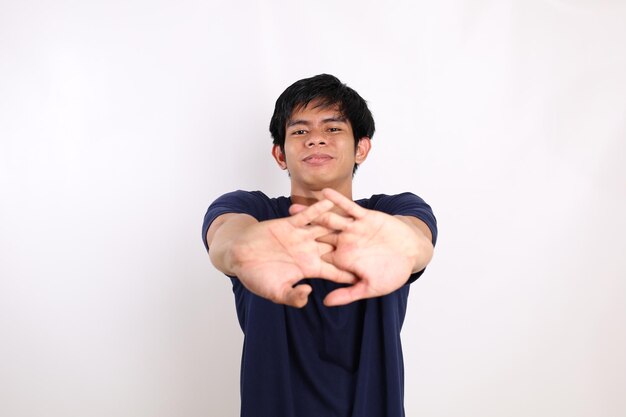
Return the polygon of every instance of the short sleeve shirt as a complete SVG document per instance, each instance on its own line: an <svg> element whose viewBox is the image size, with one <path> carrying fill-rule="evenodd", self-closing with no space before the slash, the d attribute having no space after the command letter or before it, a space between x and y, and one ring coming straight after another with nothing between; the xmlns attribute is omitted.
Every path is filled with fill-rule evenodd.
<svg viewBox="0 0 626 417"><path fill-rule="evenodd" d="M236 277L231 277L238 319L244 335L240 382L241 398L241 417L310 417L331 416L336 417L404 417L404 371L400 333L404 319L410 285L406 285L386 296L358 301L344 306L325 307L322 300L328 293L342 285L315 278L305 280L313 289L306 306L300 309L277 304L257 296L246 289ZM223 195L211 204L204 218L203 239L207 250L206 233L210 225L218 216L228 213L246 213L261 221L287 217L291 202L289 197L270 198L261 192L237 191ZM396 195L375 195L370 198L355 201L362 207L395 215L415 216L425 222L431 230L434 244L437 238L436 220L430 207L419 197L409 192ZM418 279L423 270L406 278L408 283Z"/></svg>

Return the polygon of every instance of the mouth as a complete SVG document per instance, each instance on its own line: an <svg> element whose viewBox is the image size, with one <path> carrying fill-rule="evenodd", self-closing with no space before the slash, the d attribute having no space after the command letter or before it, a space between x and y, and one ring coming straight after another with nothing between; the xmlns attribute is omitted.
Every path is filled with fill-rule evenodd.
<svg viewBox="0 0 626 417"><path fill-rule="evenodd" d="M320 153L316 153L308 156L303 159L302 161L308 164L315 165L321 165L333 159L333 157L327 154Z"/></svg>

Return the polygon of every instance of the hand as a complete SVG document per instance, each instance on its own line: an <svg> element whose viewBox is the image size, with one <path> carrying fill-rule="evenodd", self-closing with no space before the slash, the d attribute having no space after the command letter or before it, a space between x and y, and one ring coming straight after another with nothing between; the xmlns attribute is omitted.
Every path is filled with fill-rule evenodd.
<svg viewBox="0 0 626 417"><path fill-rule="evenodd" d="M378 211L365 209L333 189L326 189L322 191L325 197L346 213L342 215L328 211L321 214L314 219L314 224L336 232L320 236L317 240L321 243L332 245L335 249L331 251L325 250L322 259L332 264L339 269L353 273L358 280L351 286L334 290L325 298L324 303L329 306L342 305L361 299L386 295L398 289L406 283L420 255L421 246L420 237L412 227L398 218ZM295 207L292 213L302 208Z"/></svg>
<svg viewBox="0 0 626 417"><path fill-rule="evenodd" d="M231 251L233 271L244 286L254 293L277 303L300 307L304 306L312 289L310 285L304 284L293 286L303 278L321 278L340 283L352 283L356 280L352 273L340 270L322 258L334 249L330 244L315 240L332 232L323 226L309 224L316 218L332 209L333 203L327 200L322 200L290 217L256 223L247 228L234 243Z"/></svg>

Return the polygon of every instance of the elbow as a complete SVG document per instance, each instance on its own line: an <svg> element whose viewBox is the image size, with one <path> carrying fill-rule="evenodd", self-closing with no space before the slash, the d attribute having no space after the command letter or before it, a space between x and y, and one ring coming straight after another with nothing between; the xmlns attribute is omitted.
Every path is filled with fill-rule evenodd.
<svg viewBox="0 0 626 417"><path fill-rule="evenodd" d="M434 247L431 241L425 237L418 240L420 241L418 242L415 260L412 273L415 273L424 270L431 260L434 254Z"/></svg>
<svg viewBox="0 0 626 417"><path fill-rule="evenodd" d="M244 258L246 251L243 245L238 242L238 238L226 244L210 246L209 255L211 261L215 268L219 270L223 273L230 276L236 276L237 267L240 265Z"/></svg>

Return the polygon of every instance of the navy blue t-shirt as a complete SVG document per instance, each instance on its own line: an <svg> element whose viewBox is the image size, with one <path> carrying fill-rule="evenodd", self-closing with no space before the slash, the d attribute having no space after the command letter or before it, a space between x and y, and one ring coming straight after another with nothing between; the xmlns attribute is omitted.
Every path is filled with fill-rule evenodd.
<svg viewBox="0 0 626 417"><path fill-rule="evenodd" d="M331 291L342 285L321 279L309 279L305 280L313 289L306 306L300 309L273 303L248 291L236 277L231 277L238 317L244 336L240 381L242 417L404 417L404 374L400 332L404 320L409 289L409 284L386 296L354 302L348 305L336 307L325 307L322 300ZM287 217L291 201L288 197L270 198L261 192L236 191L223 195L211 204L205 216L202 233L207 250L206 233L213 220L224 213L246 213L261 221ZM377 195L356 202L364 208L382 211L389 214L414 216L425 222L431 230L434 244L437 236L436 220L429 206L419 197L409 192L393 196ZM421 275L422 271L406 278L411 283Z"/></svg>

